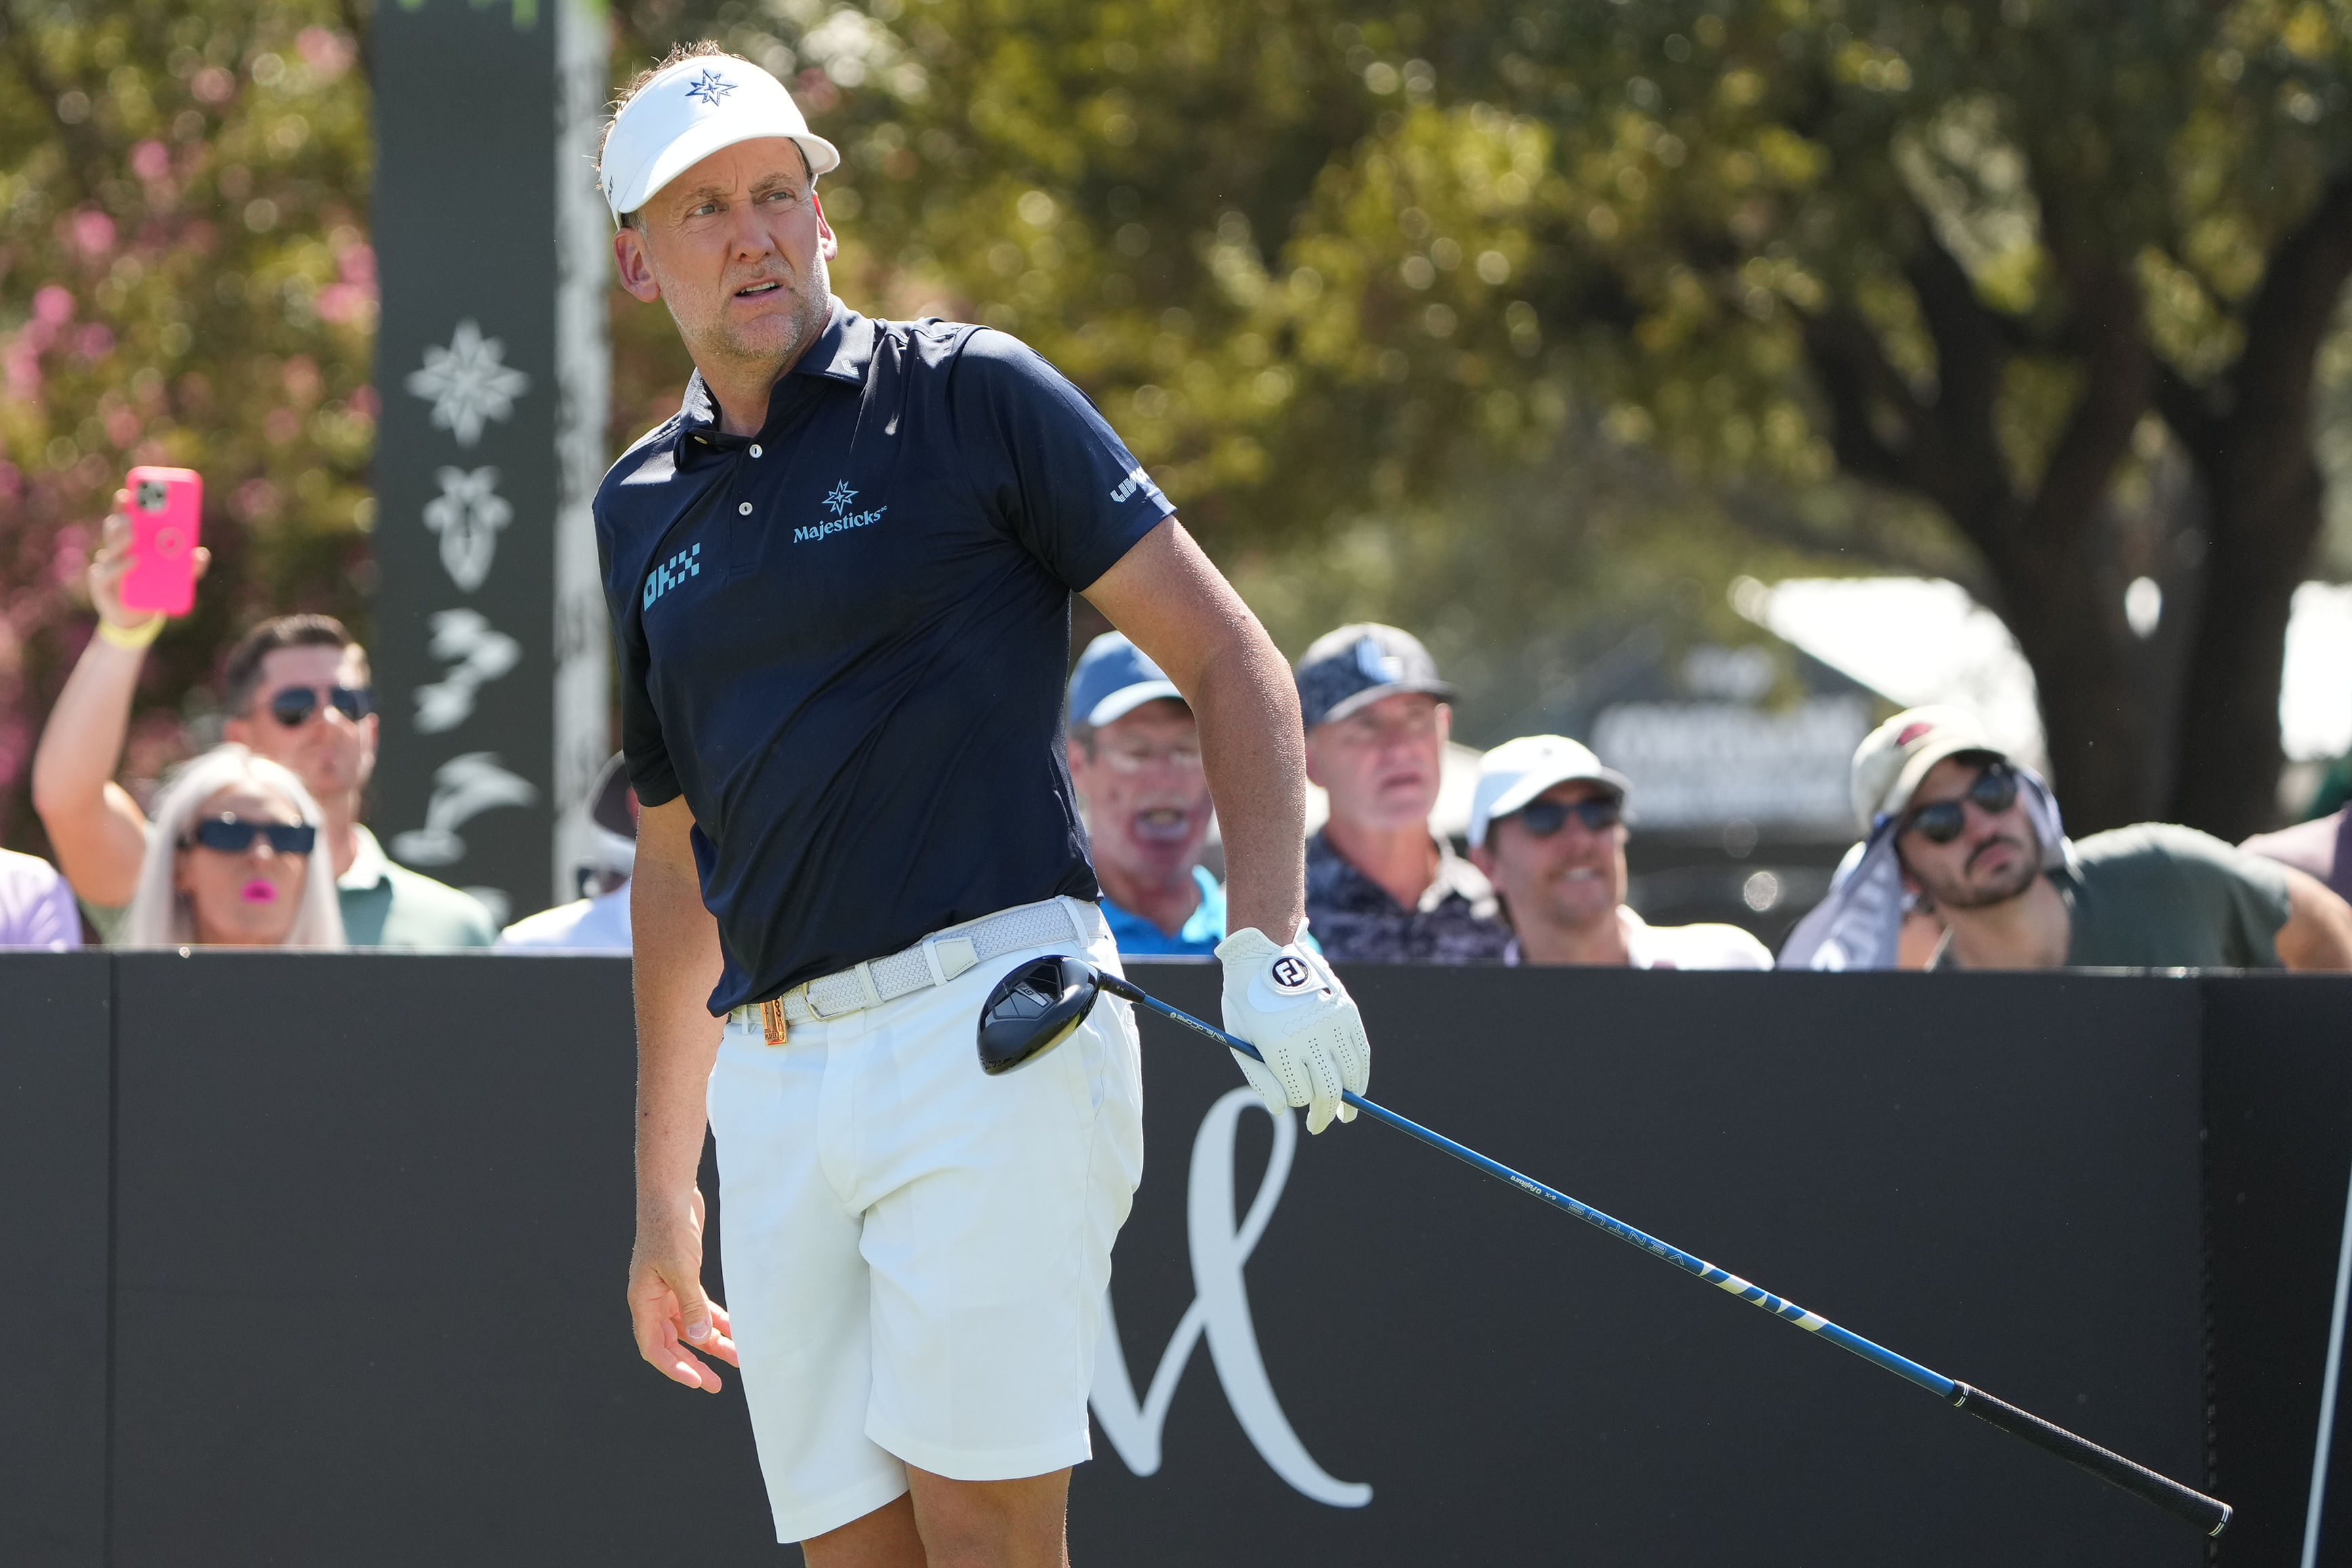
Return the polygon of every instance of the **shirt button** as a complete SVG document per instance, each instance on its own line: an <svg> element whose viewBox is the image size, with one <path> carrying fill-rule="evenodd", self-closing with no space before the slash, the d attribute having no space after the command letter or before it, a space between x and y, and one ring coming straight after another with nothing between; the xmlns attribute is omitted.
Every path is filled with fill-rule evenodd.
<svg viewBox="0 0 2352 1568"><path fill-rule="evenodd" d="M763 455L762 448L760 444L754 444L749 447L749 454L752 458L757 459Z"/></svg>
<svg viewBox="0 0 2352 1568"><path fill-rule="evenodd" d="M739 504L739 515L749 516L752 510L752 505L747 501Z"/></svg>

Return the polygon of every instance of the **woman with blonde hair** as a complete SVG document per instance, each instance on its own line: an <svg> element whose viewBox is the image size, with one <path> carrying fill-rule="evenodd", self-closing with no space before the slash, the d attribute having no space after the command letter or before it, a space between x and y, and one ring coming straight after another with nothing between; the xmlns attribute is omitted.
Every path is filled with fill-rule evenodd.
<svg viewBox="0 0 2352 1568"><path fill-rule="evenodd" d="M163 947L193 945L340 948L345 941L329 848L320 830L320 810L299 779L289 769L234 743L219 746L191 761L173 779L157 800L135 890L114 945L122 947Z"/></svg>

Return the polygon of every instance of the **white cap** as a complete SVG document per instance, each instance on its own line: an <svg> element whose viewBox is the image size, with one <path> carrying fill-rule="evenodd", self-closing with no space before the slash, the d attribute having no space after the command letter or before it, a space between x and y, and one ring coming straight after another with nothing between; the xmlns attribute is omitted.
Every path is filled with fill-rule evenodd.
<svg viewBox="0 0 2352 1568"><path fill-rule="evenodd" d="M809 132L804 117L782 83L761 67L730 56L691 57L661 71L632 96L612 123L600 163L600 185L615 221L637 209L678 175L715 152L741 141L770 137L790 137L801 146L813 177L838 167L840 155L832 143Z"/></svg>
<svg viewBox="0 0 2352 1568"><path fill-rule="evenodd" d="M1577 741L1554 734L1514 738L1484 753L1481 761L1467 836L1471 845L1482 845L1489 822L1520 810L1555 785L1574 780L1589 780L1605 786L1622 800L1631 787L1626 777L1602 765L1593 751Z"/></svg>

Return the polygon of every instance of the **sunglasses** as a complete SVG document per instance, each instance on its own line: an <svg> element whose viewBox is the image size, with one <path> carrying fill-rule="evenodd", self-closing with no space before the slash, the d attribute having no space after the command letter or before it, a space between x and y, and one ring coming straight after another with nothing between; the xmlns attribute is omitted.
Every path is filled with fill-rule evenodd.
<svg viewBox="0 0 2352 1568"><path fill-rule="evenodd" d="M183 847L202 847L224 853L243 853L250 849L257 836L266 836L272 849L281 856L307 856L313 851L317 830L313 825L253 821L230 815L199 821L188 839L182 841Z"/></svg>
<svg viewBox="0 0 2352 1568"><path fill-rule="evenodd" d="M1901 831L1916 831L1931 843L1947 844L1958 839L1967 826L1964 802L1972 802L1987 816L1996 816L2008 810L2017 800L2019 787L2014 772L1999 763L1988 765L1961 798L1938 801L1918 807L1906 815Z"/></svg>
<svg viewBox="0 0 2352 1568"><path fill-rule="evenodd" d="M268 701L268 709L279 724L289 728L299 728L319 710L320 687L288 686L273 694ZM338 685L324 689L328 703L354 723L374 711L372 688Z"/></svg>
<svg viewBox="0 0 2352 1568"><path fill-rule="evenodd" d="M1607 796L1583 798L1571 803L1538 799L1513 815L1530 836L1546 839L1559 832L1573 814L1589 831L1601 832L1618 824L1622 819L1622 802Z"/></svg>

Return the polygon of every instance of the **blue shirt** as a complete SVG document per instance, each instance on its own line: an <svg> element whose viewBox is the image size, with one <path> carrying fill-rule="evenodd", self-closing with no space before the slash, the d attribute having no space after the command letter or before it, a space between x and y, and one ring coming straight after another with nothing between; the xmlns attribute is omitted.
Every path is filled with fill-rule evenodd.
<svg viewBox="0 0 2352 1568"><path fill-rule="evenodd" d="M680 411L614 465L594 502L600 557L616 643L624 749L632 783L646 806L688 800L703 897L719 924L725 967L709 1004L714 1014L910 945L940 927L1045 897L1097 895L1060 733L1071 592L1091 584L1174 509L1083 394L1017 340L968 324L872 321L835 302L828 328L774 388L758 435L729 437L698 374Z"/></svg>
<svg viewBox="0 0 2352 1568"><path fill-rule="evenodd" d="M1192 873L1202 896L1194 911L1173 936L1162 931L1148 918L1126 909L1105 894L1098 901L1118 951L1124 956L1211 955L1225 935L1226 899L1223 888L1204 867L1195 865Z"/></svg>

